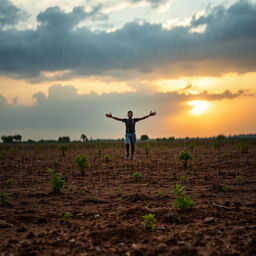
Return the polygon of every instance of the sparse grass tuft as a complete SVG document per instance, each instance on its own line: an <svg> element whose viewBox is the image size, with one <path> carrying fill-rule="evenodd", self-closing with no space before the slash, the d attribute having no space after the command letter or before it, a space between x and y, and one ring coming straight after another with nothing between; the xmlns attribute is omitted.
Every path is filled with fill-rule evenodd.
<svg viewBox="0 0 256 256"><path fill-rule="evenodd" d="M61 144L58 146L58 150L61 152L62 156L65 156L65 154L68 150L68 146L65 144Z"/></svg>
<svg viewBox="0 0 256 256"><path fill-rule="evenodd" d="M65 182L66 183L62 177L62 175L54 170L50 168L48 168L47 172L51 175L50 184L51 182L53 193L56 194L60 194L61 190L64 186Z"/></svg>
<svg viewBox="0 0 256 256"><path fill-rule="evenodd" d="M164 196L164 192L162 191L158 191L157 194L158 197L163 197Z"/></svg>
<svg viewBox="0 0 256 256"><path fill-rule="evenodd" d="M195 204L195 203L191 198L189 195L184 195L184 189L186 188L179 184L176 184L175 188L172 192L176 197L176 198L172 204L173 208L178 209L182 211L183 211L187 210Z"/></svg>
<svg viewBox="0 0 256 256"><path fill-rule="evenodd" d="M140 181L138 180L142 179L142 174L139 172L135 172L132 174L132 178L136 181Z"/></svg>
<svg viewBox="0 0 256 256"><path fill-rule="evenodd" d="M153 214L149 213L151 214L147 214L141 217L144 219L144 225L146 229L153 230L155 229L155 224L154 224L156 220L155 219L155 214Z"/></svg>
<svg viewBox="0 0 256 256"><path fill-rule="evenodd" d="M146 154L149 154L151 151L151 145L148 143L144 145L144 150Z"/></svg>
<svg viewBox="0 0 256 256"><path fill-rule="evenodd" d="M81 155L76 156L75 158L75 162L77 167L80 171L80 173L83 177L85 174L85 169L89 167L89 164L88 159L86 155L81 154Z"/></svg>
<svg viewBox="0 0 256 256"><path fill-rule="evenodd" d="M65 212L63 216L64 221L66 222L70 222L73 216L73 214L69 212Z"/></svg>
<svg viewBox="0 0 256 256"><path fill-rule="evenodd" d="M189 151L183 150L185 151L180 151L179 155L179 159L181 162L182 160L184 164L184 168L188 168L187 167L188 160L192 160L192 156Z"/></svg>
<svg viewBox="0 0 256 256"><path fill-rule="evenodd" d="M224 185L223 188L224 193L225 192L229 192L233 191L232 187L228 185Z"/></svg>
<svg viewBox="0 0 256 256"><path fill-rule="evenodd" d="M0 192L0 205L5 205L7 202L11 194L6 192Z"/></svg>
<svg viewBox="0 0 256 256"><path fill-rule="evenodd" d="M8 186L9 187L13 184L14 180L11 178L8 179L4 181L4 185Z"/></svg>
<svg viewBox="0 0 256 256"><path fill-rule="evenodd" d="M111 158L109 154L105 154L104 157L105 162L108 163L109 162Z"/></svg>
<svg viewBox="0 0 256 256"><path fill-rule="evenodd" d="M246 154L244 153L248 153L249 147L248 143L239 143L238 145L238 149L239 149L241 153Z"/></svg>

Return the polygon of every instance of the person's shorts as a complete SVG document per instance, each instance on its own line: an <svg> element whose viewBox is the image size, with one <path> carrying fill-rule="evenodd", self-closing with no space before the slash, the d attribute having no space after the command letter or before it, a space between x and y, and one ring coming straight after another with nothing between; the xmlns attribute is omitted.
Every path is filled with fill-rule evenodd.
<svg viewBox="0 0 256 256"><path fill-rule="evenodd" d="M135 144L136 142L136 134L134 133L126 133L125 135L124 142L125 140L125 144L131 144L129 143Z"/></svg>

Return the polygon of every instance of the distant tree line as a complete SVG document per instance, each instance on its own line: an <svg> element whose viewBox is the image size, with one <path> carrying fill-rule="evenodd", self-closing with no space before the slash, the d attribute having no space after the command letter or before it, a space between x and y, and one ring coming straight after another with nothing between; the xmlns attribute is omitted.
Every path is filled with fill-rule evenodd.
<svg viewBox="0 0 256 256"><path fill-rule="evenodd" d="M21 135L15 135L11 136L13 135L9 135L7 136L1 136L1 141L2 139L3 143L15 143L13 142L21 143L22 137Z"/></svg>
<svg viewBox="0 0 256 256"><path fill-rule="evenodd" d="M62 136L57 139L58 140L50 139L41 139L37 141L30 139L26 140L28 141L23 141L23 143L70 143L71 141L70 137L68 136ZM20 135L10 135L6 136L5 135L1 136L2 143L21 143L22 141L22 136ZM86 142L89 141L88 137L84 134L81 134L80 139L81 137L82 142ZM91 136L90 139L91 142L93 139ZM80 142L78 141L72 141L75 142Z"/></svg>
<svg viewBox="0 0 256 256"><path fill-rule="evenodd" d="M213 140L224 141L230 139L256 139L256 134L248 134L230 135L226 136L222 134L219 134L219 135L211 137L194 137L176 138L172 136L170 137L165 137L153 139L150 140L163 141L185 140L191 140L189 139L198 140ZM71 141L70 137L68 136L62 136L57 139L58 140L50 139L42 139L37 141L30 139L26 141L22 141L22 136L20 135L11 135L5 136L4 134L1 138L1 139L3 143L22 143L20 142L27 143L70 143ZM119 139L93 139L92 137L88 138L85 134L81 134L80 139L82 140L73 140L72 142L81 142L96 141L121 141L125 140L123 138ZM144 134L140 136L140 141L145 141L150 139L148 135Z"/></svg>

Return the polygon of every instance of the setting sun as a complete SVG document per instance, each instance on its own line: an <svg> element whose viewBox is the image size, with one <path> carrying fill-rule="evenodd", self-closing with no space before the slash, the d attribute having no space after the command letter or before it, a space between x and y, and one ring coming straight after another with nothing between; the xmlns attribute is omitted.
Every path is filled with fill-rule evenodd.
<svg viewBox="0 0 256 256"><path fill-rule="evenodd" d="M195 115L197 115L204 114L207 110L208 106L208 102L206 101L199 100L196 100L188 102L189 105L192 106L191 113Z"/></svg>

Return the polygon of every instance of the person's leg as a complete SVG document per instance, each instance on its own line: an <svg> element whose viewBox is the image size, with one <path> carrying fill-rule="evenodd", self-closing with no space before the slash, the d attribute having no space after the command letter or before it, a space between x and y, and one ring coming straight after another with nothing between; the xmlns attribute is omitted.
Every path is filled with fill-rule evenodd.
<svg viewBox="0 0 256 256"><path fill-rule="evenodd" d="M125 134L125 142L126 156L125 158L128 159L129 155L129 146L130 142L128 134Z"/></svg>
<svg viewBox="0 0 256 256"><path fill-rule="evenodd" d="M135 145L132 141L131 144L131 158L132 160L134 155L135 149Z"/></svg>
<svg viewBox="0 0 256 256"><path fill-rule="evenodd" d="M131 158L132 160L135 152L136 135L134 133L131 138Z"/></svg>
<svg viewBox="0 0 256 256"><path fill-rule="evenodd" d="M129 144L125 144L126 148L126 158L130 157L129 156Z"/></svg>

